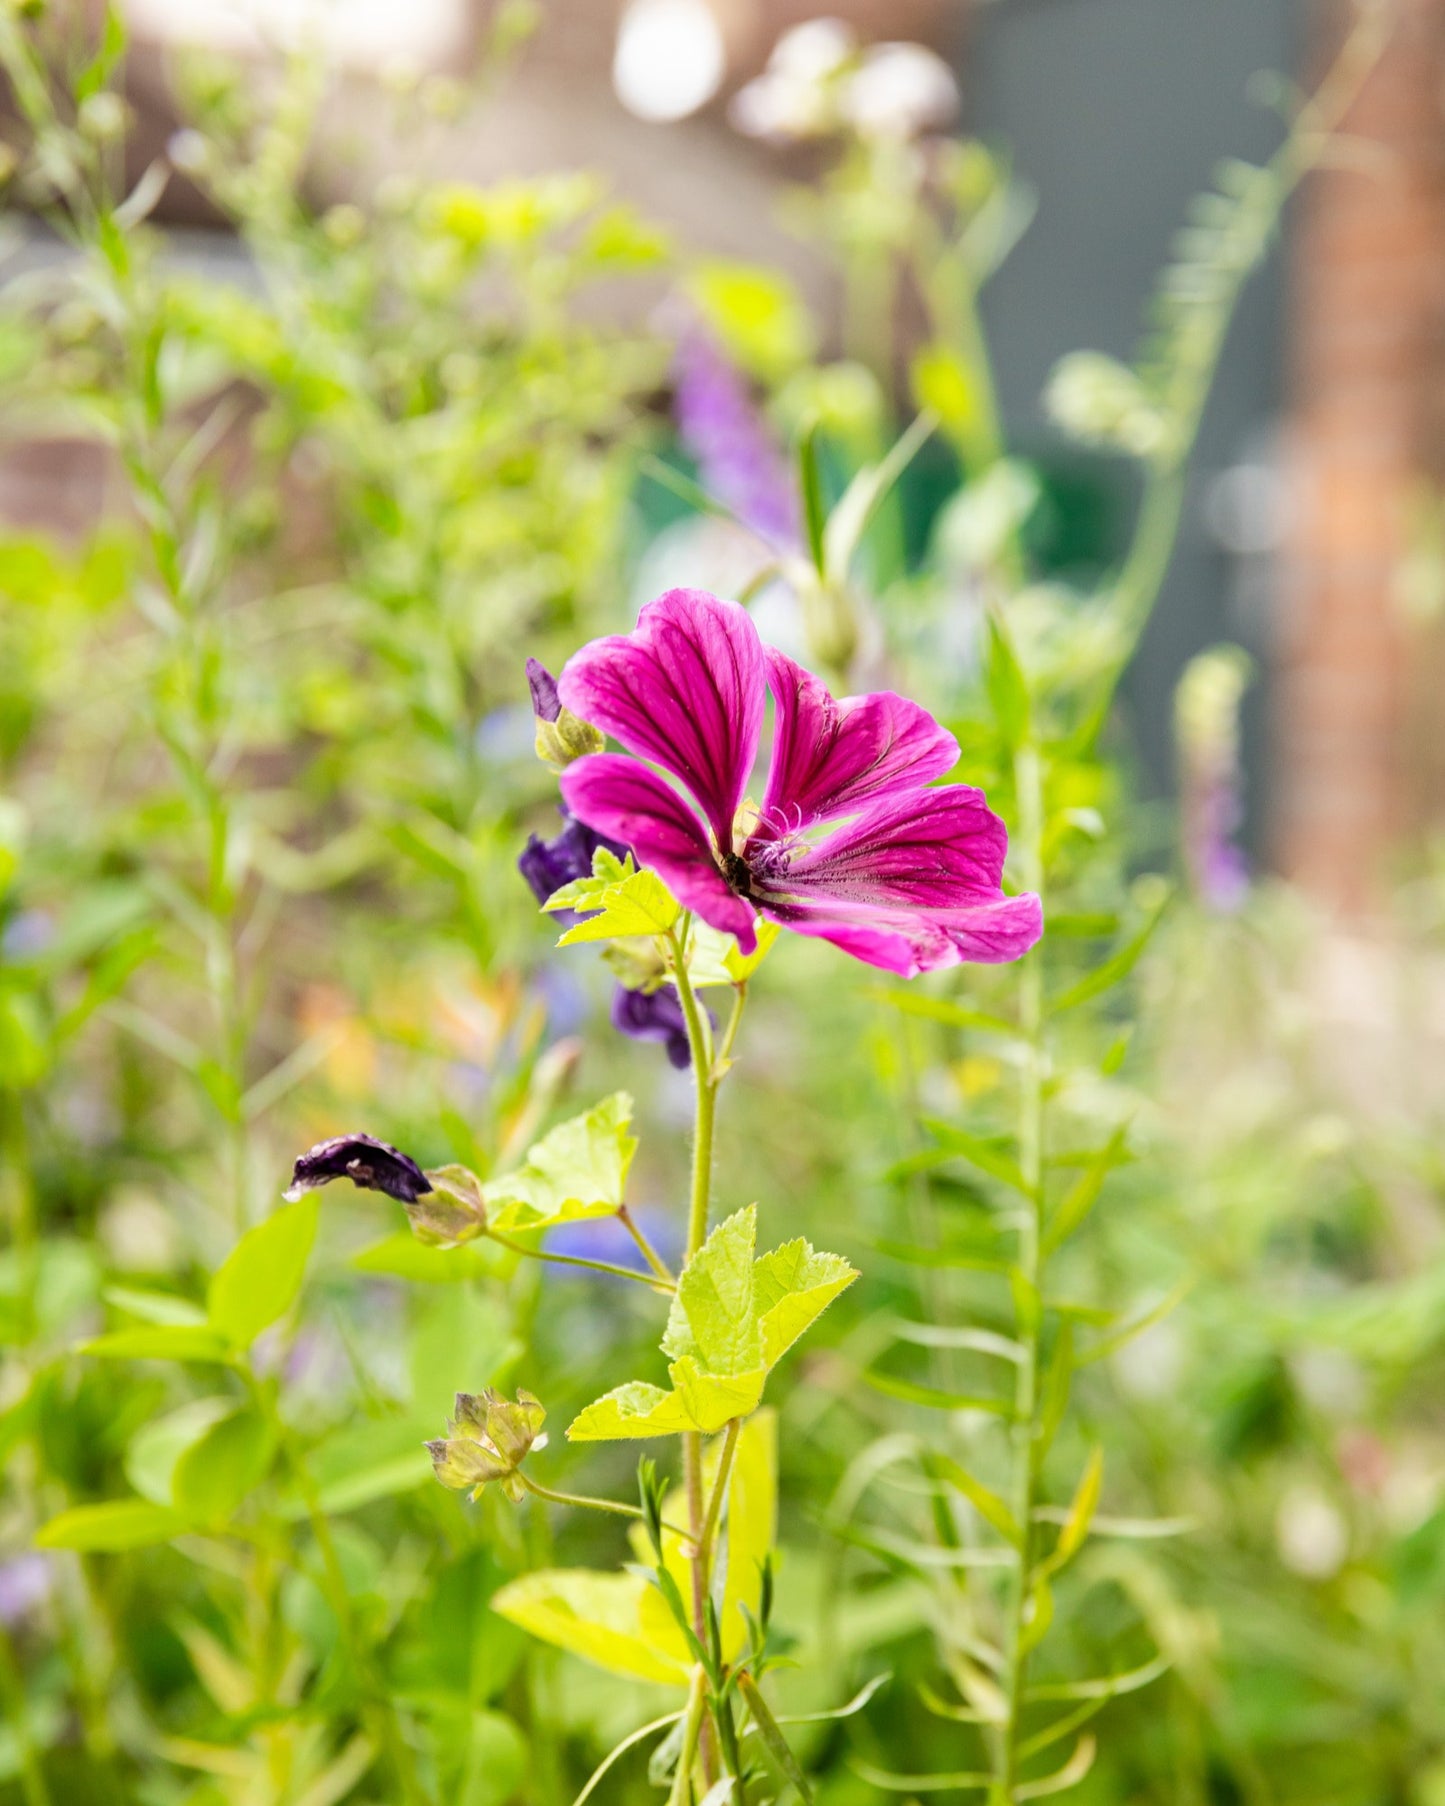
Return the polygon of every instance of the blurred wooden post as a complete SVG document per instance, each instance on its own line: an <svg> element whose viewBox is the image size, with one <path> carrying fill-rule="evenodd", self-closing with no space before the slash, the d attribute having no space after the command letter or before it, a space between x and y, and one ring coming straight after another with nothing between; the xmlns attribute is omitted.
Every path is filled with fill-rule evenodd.
<svg viewBox="0 0 1445 1806"><path fill-rule="evenodd" d="M1275 849L1280 867L1328 905L1357 914L1377 896L1391 851L1440 808L1439 775L1445 728L1433 634L1408 619L1403 581L1421 501L1440 492L1445 351L1445 0L1399 0L1396 34L1343 129L1351 142L1306 191L1295 245L1291 406L1287 442L1293 509L1279 639ZM1319 20L1337 35L1341 12L1332 4Z"/></svg>

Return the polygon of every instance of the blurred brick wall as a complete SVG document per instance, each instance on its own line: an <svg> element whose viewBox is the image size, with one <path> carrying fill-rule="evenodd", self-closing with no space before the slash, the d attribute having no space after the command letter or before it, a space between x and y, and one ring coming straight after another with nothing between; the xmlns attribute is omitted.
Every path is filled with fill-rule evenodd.
<svg viewBox="0 0 1445 1806"><path fill-rule="evenodd" d="M1409 619L1402 602L1402 571L1411 555L1413 511L1445 471L1445 0L1400 0L1396 33L1344 125L1348 150L1307 185L1293 254L1292 401L1287 447L1294 504L1278 652L1275 849L1281 868L1326 902L1354 913L1370 905L1400 843L1438 817L1445 728L1439 634ZM1341 14L1334 6L1317 13L1324 52L1340 41Z"/></svg>

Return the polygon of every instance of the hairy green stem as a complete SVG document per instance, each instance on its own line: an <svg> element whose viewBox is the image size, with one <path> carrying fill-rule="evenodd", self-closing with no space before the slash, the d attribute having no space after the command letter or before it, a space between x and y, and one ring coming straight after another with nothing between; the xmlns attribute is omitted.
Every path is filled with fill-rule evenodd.
<svg viewBox="0 0 1445 1806"><path fill-rule="evenodd" d="M685 1260L690 1261L706 1241L710 1208L716 1098L722 1075L715 1060L709 1019L697 999L686 968L686 940L691 918L684 917L682 924L670 933L673 973L687 1029L694 1077L695 1117L688 1225ZM701 1643L706 1644L709 1558L705 1533L706 1511L702 1466L702 1436L695 1431L683 1436L684 1483L691 1542L689 1560L693 1630ZM710 1726L703 1726L701 1745L704 1776L709 1787L716 1778L716 1753ZM725 1044L731 1046L742 1004L737 1001Z"/></svg>
<svg viewBox="0 0 1445 1806"><path fill-rule="evenodd" d="M653 1272L661 1282L671 1289L675 1286L675 1276L657 1252L650 1240L635 1222L626 1204L618 1205L617 1216Z"/></svg>

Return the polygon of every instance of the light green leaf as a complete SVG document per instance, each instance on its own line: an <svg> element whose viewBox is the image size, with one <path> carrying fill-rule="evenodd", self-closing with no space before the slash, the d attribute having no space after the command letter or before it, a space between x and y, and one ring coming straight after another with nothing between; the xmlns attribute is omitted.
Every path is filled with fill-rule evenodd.
<svg viewBox="0 0 1445 1806"><path fill-rule="evenodd" d="M77 1507L59 1514L36 1532L36 1547L99 1552L117 1552L167 1541L184 1529L184 1522L176 1512L142 1499L110 1501Z"/></svg>
<svg viewBox="0 0 1445 1806"><path fill-rule="evenodd" d="M566 909L598 912L569 928L558 941L559 946L621 938L665 935L677 921L682 911L655 872L643 868L618 879L581 879L552 895L542 907L549 912Z"/></svg>
<svg viewBox="0 0 1445 1806"><path fill-rule="evenodd" d="M168 1507L172 1505L172 1480L176 1465L183 1453L236 1409L236 1399L214 1395L193 1400L143 1426L129 1442L124 1461L125 1476L138 1494L152 1503Z"/></svg>
<svg viewBox="0 0 1445 1806"><path fill-rule="evenodd" d="M817 1252L801 1237L763 1256L756 1264L754 1275L756 1307L760 1314L764 1365L770 1369L827 1307L859 1275L842 1256Z"/></svg>
<svg viewBox="0 0 1445 1806"><path fill-rule="evenodd" d="M688 940L687 971L694 989L735 985L746 981L755 973L775 943L781 930L778 924L760 918L756 925L757 945L752 955L743 955L734 936L712 928L699 920L695 921Z"/></svg>
<svg viewBox="0 0 1445 1806"><path fill-rule="evenodd" d="M103 1292L104 1301L115 1308L148 1323L167 1326L180 1325L200 1326L207 1322L205 1311L192 1302L174 1294L129 1288L122 1286L109 1286Z"/></svg>
<svg viewBox="0 0 1445 1806"><path fill-rule="evenodd" d="M1013 1513L998 1494L978 1480L952 1458L942 1454L931 1454L927 1463L930 1469L960 1492L989 1524L1016 1548L1022 1541Z"/></svg>
<svg viewBox="0 0 1445 1806"><path fill-rule="evenodd" d="M542 1570L508 1584L492 1597L493 1610L519 1627L616 1675L684 1687L690 1675L691 1657L671 1618L654 1610L649 1603L662 1604L645 1576L634 1573L605 1574L581 1570Z"/></svg>
<svg viewBox="0 0 1445 1806"><path fill-rule="evenodd" d="M720 1375L701 1370L691 1357L686 1356L671 1365L669 1373L688 1420L688 1426L709 1434L722 1429L731 1419L748 1416L756 1409L762 1396L767 1370L760 1366L744 1374Z"/></svg>
<svg viewBox="0 0 1445 1806"><path fill-rule="evenodd" d="M182 1452L172 1473L172 1505L189 1520L211 1527L223 1526L266 1473L275 1451L272 1431L254 1410L238 1410L217 1422L203 1436Z"/></svg>
<svg viewBox="0 0 1445 1806"><path fill-rule="evenodd" d="M589 1111L558 1126L531 1149L522 1168L491 1180L482 1188L490 1226L507 1233L545 1228L553 1223L614 1214L623 1201L626 1178L637 1143L629 1133L633 1100L621 1091L601 1101Z"/></svg>
<svg viewBox="0 0 1445 1806"><path fill-rule="evenodd" d="M1080 1227L1094 1208L1108 1174L1122 1161L1130 1124L1126 1122L1119 1126L1067 1192L1047 1227L1043 1240L1042 1253L1046 1256L1054 1251Z"/></svg>
<svg viewBox="0 0 1445 1806"><path fill-rule="evenodd" d="M756 1234L756 1206L748 1206L720 1224L681 1273L661 1349L672 1360L694 1355L705 1370L721 1374L737 1374L761 1365L761 1334L754 1293L754 1254Z"/></svg>
<svg viewBox="0 0 1445 1806"><path fill-rule="evenodd" d="M212 1278L207 1296L211 1326L236 1349L248 1348L259 1333L283 1316L297 1298L317 1229L320 1199L314 1192L278 1210L244 1234Z"/></svg>
<svg viewBox="0 0 1445 1806"><path fill-rule="evenodd" d="M573 1441L671 1434L687 1429L710 1433L757 1408L769 1369L857 1274L840 1256L818 1253L800 1239L755 1259L756 1206L748 1206L719 1225L680 1275L661 1349L669 1358L673 1392L637 1382L618 1389L584 1410L567 1431Z"/></svg>
<svg viewBox="0 0 1445 1806"><path fill-rule="evenodd" d="M210 1325L155 1325L137 1327L113 1332L82 1344L79 1352L100 1358L119 1359L147 1359L186 1362L228 1363L233 1352L223 1337Z"/></svg>
<svg viewBox="0 0 1445 1806"><path fill-rule="evenodd" d="M437 1433L434 1420L399 1417L355 1421L330 1434L309 1453L307 1465L322 1509L329 1517L351 1511L375 1500L413 1490L433 1478L433 1463L423 1444L428 1435ZM290 1521L306 1515L306 1503L299 1495L283 1501L280 1514Z"/></svg>
<svg viewBox="0 0 1445 1806"><path fill-rule="evenodd" d="M505 1276L515 1269L519 1255L483 1238L471 1244L442 1249L422 1243L409 1229L400 1229L352 1256L347 1264L359 1272L387 1274L413 1283L453 1284L491 1275Z"/></svg>
<svg viewBox="0 0 1445 1806"><path fill-rule="evenodd" d="M1104 1461L1103 1450L1097 1447L1092 1451L1077 1487L1049 1565L1054 1568L1061 1567L1081 1548L1087 1536L1097 1508L1101 1489Z"/></svg>

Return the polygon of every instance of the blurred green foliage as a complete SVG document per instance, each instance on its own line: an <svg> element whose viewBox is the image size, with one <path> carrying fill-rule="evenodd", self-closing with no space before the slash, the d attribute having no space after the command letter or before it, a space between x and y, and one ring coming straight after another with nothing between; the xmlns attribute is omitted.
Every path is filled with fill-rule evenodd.
<svg viewBox="0 0 1445 1806"><path fill-rule="evenodd" d="M629 1548L615 1523L436 1487L425 1452L458 1388L527 1387L564 1423L611 1377L655 1372L656 1317L628 1286L563 1277L485 1243L443 1253L414 1241L391 1201L350 1192L277 1205L295 1151L360 1125L435 1163L512 1170L572 1089L635 1092L643 1131L631 1193L659 1245L680 1243L686 1081L604 1028L606 973L582 954L555 955L514 868L524 834L551 819L520 667L625 624L671 347L588 305L596 284L667 279L749 373L816 498L811 543L752 556L824 666L918 695L950 723L1049 896L1047 952L1030 970L899 990L797 939L768 961L718 1133L723 1211L762 1197L771 1232L815 1234L863 1272L777 1377L781 1514L777 1623L798 1665L775 1680L786 1713L828 1712L887 1674L855 1714L796 1732L818 1799L848 1806L985 1763L1013 1458L985 1378L1025 1329L1059 1403L1029 1502L1060 1563L1014 1744L1104 1705L1079 1800L1435 1806L1445 1800L1445 1716L1435 1698L1445 1593L1445 1456L1433 1391L1441 1369L1439 1100L1419 1068L1416 978L1324 936L1297 899L1263 888L1234 916L1168 890L1173 834L1134 802L1111 700L1168 558L1190 442L1234 297L1329 120L1309 115L1271 166L1228 170L1201 208L1138 369L1071 358L1050 391L1059 420L1106 456L1140 464L1146 505L1122 572L1036 581L1039 479L1003 446L972 303L1028 211L1004 164L977 145L938 146L936 166L855 144L807 205L852 272L848 355L820 362L814 323L771 273L686 263L588 176L478 188L392 176L358 199L317 208L305 183L324 83L304 59L262 89L222 62L179 71L190 124L169 149L246 247L234 279L190 270L147 220L161 174L122 192L118 37L7 6L0 41L27 132L10 186L58 255L17 261L0 299L7 448L63 443L92 461L103 502L79 534L10 530L0 544L0 1411L0 1799L30 1806L324 1806L347 1799L567 1806L602 1755L675 1697L539 1646L488 1607L499 1587L550 1564L616 1568ZM910 369L922 425L895 438L886 272L918 284L929 332ZM1042 1209L1049 1306L997 1268L1021 1173ZM629 1496L630 1452L556 1444L531 1460L550 1486ZM950 493L918 558L907 461L932 432L950 448ZM609 1799L655 1799L641 1745L608 1774ZM1407 896L1404 938L1439 941L1438 885ZM1034 1778L1085 1746L1062 1738L1023 1759ZM1031 1087L1043 1139L1022 1145L1018 1104Z"/></svg>

